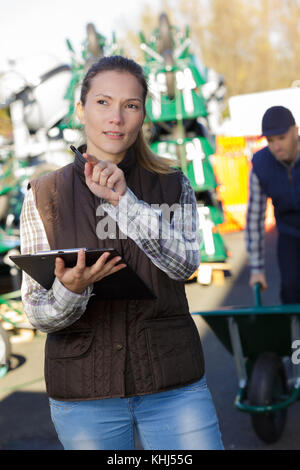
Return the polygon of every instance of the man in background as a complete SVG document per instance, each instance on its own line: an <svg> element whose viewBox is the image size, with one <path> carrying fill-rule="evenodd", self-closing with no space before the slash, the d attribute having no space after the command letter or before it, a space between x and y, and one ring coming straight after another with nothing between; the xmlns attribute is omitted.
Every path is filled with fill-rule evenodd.
<svg viewBox="0 0 300 470"><path fill-rule="evenodd" d="M250 265L250 286L260 283L263 290L268 288L265 270L265 216L267 197L271 197L274 208L274 212L278 233L277 254L281 278L281 286L280 297L282 303L300 303L300 150L297 126L294 117L288 108L281 106L274 106L266 110L262 120L262 135L266 137L268 145L254 154L252 161L252 167L249 180L249 197L247 213L246 236L246 243Z"/></svg>

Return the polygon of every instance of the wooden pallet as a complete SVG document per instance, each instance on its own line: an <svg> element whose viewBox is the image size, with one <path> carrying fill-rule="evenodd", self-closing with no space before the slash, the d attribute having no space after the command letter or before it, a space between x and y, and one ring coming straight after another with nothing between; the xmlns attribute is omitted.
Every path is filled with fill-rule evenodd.
<svg viewBox="0 0 300 470"><path fill-rule="evenodd" d="M212 284L219 285L223 285L225 281L225 273L231 271L231 266L229 263L221 262L213 262L211 263L207 262L203 262L195 272L189 279L189 281L196 279L199 284L204 285L208 285Z"/></svg>

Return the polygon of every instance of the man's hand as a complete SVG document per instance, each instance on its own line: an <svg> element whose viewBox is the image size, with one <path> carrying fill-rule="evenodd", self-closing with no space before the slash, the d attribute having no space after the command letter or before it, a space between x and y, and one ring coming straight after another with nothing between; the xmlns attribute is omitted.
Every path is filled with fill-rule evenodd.
<svg viewBox="0 0 300 470"><path fill-rule="evenodd" d="M66 268L63 258L56 257L55 269L54 273L56 276L65 287L71 291L78 294L82 294L87 287L97 281L126 267L126 264L117 264L121 257L115 257L108 261L107 260L110 254L109 252L104 252L92 266L87 267L85 261L85 254L84 250L79 250L77 257L77 264L72 268Z"/></svg>
<svg viewBox="0 0 300 470"><path fill-rule="evenodd" d="M85 165L85 175L86 183L90 190L94 194L98 197L104 199L113 205L117 205L121 197L125 194L127 187L123 171L115 164L109 161L103 161L96 159L96 157L84 153L83 156L87 159L87 163Z"/></svg>
<svg viewBox="0 0 300 470"><path fill-rule="evenodd" d="M256 283L259 283L261 285L261 289L264 290L266 290L268 286L267 283L266 277L264 273L255 273L250 276L250 279L249 284L252 289Z"/></svg>

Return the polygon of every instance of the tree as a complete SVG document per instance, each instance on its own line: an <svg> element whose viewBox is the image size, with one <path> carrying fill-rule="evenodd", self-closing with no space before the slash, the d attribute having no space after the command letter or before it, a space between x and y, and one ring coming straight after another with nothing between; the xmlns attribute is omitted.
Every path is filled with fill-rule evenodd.
<svg viewBox="0 0 300 470"><path fill-rule="evenodd" d="M281 70L281 81L288 86L290 86L294 80L300 80L300 64L299 60L300 54L300 4L299 0L284 0L282 7L280 17L278 20L279 25L280 37L281 40L278 46L280 49L280 61L282 65Z"/></svg>
<svg viewBox="0 0 300 470"><path fill-rule="evenodd" d="M207 66L224 76L227 88L227 96L287 87L291 86L292 82L300 79L300 43L299 39L300 31L300 0L230 0L188 0L181 0L175 3L171 0L163 0L163 10L167 12L172 23L180 28L189 25L195 55ZM140 20L140 28L144 33L146 37L150 36L152 30L157 26L159 13L148 7L144 11ZM131 38L131 46L138 52L139 42L135 35L134 41L131 32L127 35ZM137 60L143 60L143 56L139 50Z"/></svg>

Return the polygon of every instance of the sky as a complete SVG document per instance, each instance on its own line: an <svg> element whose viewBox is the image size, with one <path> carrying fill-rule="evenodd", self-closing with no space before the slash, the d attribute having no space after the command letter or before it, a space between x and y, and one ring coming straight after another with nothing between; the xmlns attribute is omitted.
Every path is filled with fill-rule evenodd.
<svg viewBox="0 0 300 470"><path fill-rule="evenodd" d="M0 72L9 59L16 59L47 54L59 59L66 60L70 59L66 44L66 37L70 40L77 51L81 43L86 37L86 24L90 22L94 23L96 30L110 40L114 30L118 39L129 27L138 32L137 21L142 10L147 4L159 12L161 2L156 0L33 0L0 0L0 9L1 13L0 20Z"/></svg>

